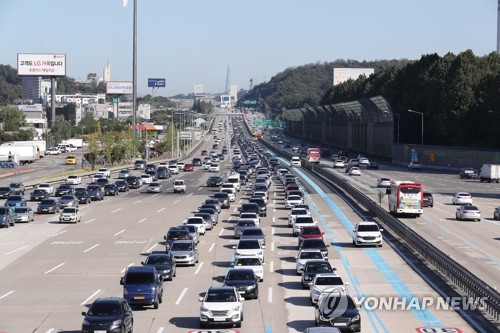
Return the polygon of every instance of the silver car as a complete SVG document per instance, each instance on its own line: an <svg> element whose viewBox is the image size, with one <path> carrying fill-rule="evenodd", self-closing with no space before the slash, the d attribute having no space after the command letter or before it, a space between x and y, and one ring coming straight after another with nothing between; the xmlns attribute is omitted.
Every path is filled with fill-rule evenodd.
<svg viewBox="0 0 500 333"><path fill-rule="evenodd" d="M480 221L481 217L480 212L478 207L474 205L465 205L458 208L457 207L456 214L456 219L459 220L471 220Z"/></svg>
<svg viewBox="0 0 500 333"><path fill-rule="evenodd" d="M296 258L296 269L297 275L301 275L302 272L304 268L305 263L309 260L318 260L325 259L323 254L322 254L321 250L317 249L303 249L305 250L301 250Z"/></svg>
<svg viewBox="0 0 500 333"><path fill-rule="evenodd" d="M173 259L177 265L184 264L190 265L194 265L198 262L199 258L198 248L193 240L177 240L172 243L169 254L170 253Z"/></svg>
<svg viewBox="0 0 500 333"><path fill-rule="evenodd" d="M75 207L67 207L60 213L59 222L59 223L68 222L76 223L81 222L81 216L79 212L79 209Z"/></svg>
<svg viewBox="0 0 500 333"><path fill-rule="evenodd" d="M310 285L310 299L312 304L316 304L320 296L323 292L328 292L333 290L337 288L346 294L347 290L346 289L349 283L344 281L341 276L336 273L321 273L316 275Z"/></svg>
<svg viewBox="0 0 500 333"><path fill-rule="evenodd" d="M162 185L160 183L154 182L152 183L150 183L147 188L147 193L161 193L162 191Z"/></svg>
<svg viewBox="0 0 500 333"><path fill-rule="evenodd" d="M14 208L14 210L15 215L14 216L14 221L17 223L23 222L30 223L28 222L34 221L34 212L32 208L30 207L18 207Z"/></svg>
<svg viewBox="0 0 500 333"><path fill-rule="evenodd" d="M200 238L197 227L193 225L186 225L182 227L184 227L188 228L191 236L194 242L197 244L199 243L199 238Z"/></svg>
<svg viewBox="0 0 500 333"><path fill-rule="evenodd" d="M77 197L73 195L64 195L60 198L59 202L59 206L62 210L62 208L71 207L78 207L79 205L79 201Z"/></svg>
<svg viewBox="0 0 500 333"><path fill-rule="evenodd" d="M234 238L240 238L244 230L248 228L256 228L257 226L255 223L255 221L251 219L239 219L234 227Z"/></svg>

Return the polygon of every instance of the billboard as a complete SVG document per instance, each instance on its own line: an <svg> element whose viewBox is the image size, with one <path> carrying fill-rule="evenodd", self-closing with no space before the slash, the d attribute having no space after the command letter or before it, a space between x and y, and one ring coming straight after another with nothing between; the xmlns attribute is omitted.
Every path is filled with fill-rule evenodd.
<svg viewBox="0 0 500 333"><path fill-rule="evenodd" d="M166 86L166 82L165 78L148 78L148 87L158 88L160 87L164 87Z"/></svg>
<svg viewBox="0 0 500 333"><path fill-rule="evenodd" d="M106 84L106 94L133 94L133 83L129 81L108 81Z"/></svg>
<svg viewBox="0 0 500 333"><path fill-rule="evenodd" d="M333 71L333 85L336 85L344 82L350 79L356 80L359 76L364 75L368 77L372 74L374 74L374 69L372 68L334 68Z"/></svg>
<svg viewBox="0 0 500 333"><path fill-rule="evenodd" d="M33 76L66 76L66 54L42 54L22 53L18 53L17 62L18 75Z"/></svg>
<svg viewBox="0 0 500 333"><path fill-rule="evenodd" d="M192 138L192 132L188 131L180 131L179 134L179 139L184 140L191 140Z"/></svg>

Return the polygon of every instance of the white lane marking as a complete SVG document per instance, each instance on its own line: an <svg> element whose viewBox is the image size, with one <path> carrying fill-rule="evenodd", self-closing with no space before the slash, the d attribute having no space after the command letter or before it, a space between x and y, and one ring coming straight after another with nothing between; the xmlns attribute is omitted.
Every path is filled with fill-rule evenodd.
<svg viewBox="0 0 500 333"><path fill-rule="evenodd" d="M187 287L185 288L184 288L177 300L175 304L176 305L180 304L181 301L188 289Z"/></svg>
<svg viewBox="0 0 500 333"><path fill-rule="evenodd" d="M116 236L126 231L126 229L122 229L122 230L118 232L115 234L113 235Z"/></svg>
<svg viewBox="0 0 500 333"><path fill-rule="evenodd" d="M157 332L158 333L163 333L164 329L164 327L160 327Z"/></svg>
<svg viewBox="0 0 500 333"><path fill-rule="evenodd" d="M50 333L54 332L54 329L52 328L48 330L44 333Z"/></svg>
<svg viewBox="0 0 500 333"><path fill-rule="evenodd" d="M52 237L53 237L57 236L66 232L66 230L62 231L51 236Z"/></svg>
<svg viewBox="0 0 500 333"><path fill-rule="evenodd" d="M172 203L175 204L176 204L180 202L180 200L177 200Z"/></svg>
<svg viewBox="0 0 500 333"><path fill-rule="evenodd" d="M91 222L95 221L95 219L91 219L86 222L84 223L87 224Z"/></svg>
<svg viewBox="0 0 500 333"><path fill-rule="evenodd" d="M0 299L2 299L6 297L15 292L15 290L12 290L10 291L5 294L1 296L0 295Z"/></svg>
<svg viewBox="0 0 500 333"><path fill-rule="evenodd" d="M44 273L44 274L48 274L60 267L64 265L66 263L62 263L49 270Z"/></svg>
<svg viewBox="0 0 500 333"><path fill-rule="evenodd" d="M268 302L271 303L272 303L272 287L269 287L268 290Z"/></svg>
<svg viewBox="0 0 500 333"><path fill-rule="evenodd" d="M272 223L275 224L275 218L273 215L272 219Z"/></svg>
<svg viewBox="0 0 500 333"><path fill-rule="evenodd" d="M28 245L26 245L22 247L12 251L5 253L5 255L8 255L24 249L28 247Z"/></svg>
<svg viewBox="0 0 500 333"><path fill-rule="evenodd" d="M211 252L215 246L215 242L214 244L213 242L208 251L209 252Z"/></svg>
<svg viewBox="0 0 500 333"><path fill-rule="evenodd" d="M275 245L274 240L271 244L271 251L274 251Z"/></svg>
<svg viewBox="0 0 500 333"><path fill-rule="evenodd" d="M199 263L198 267L195 272L195 275L197 275L203 266L204 263L202 262L200 263Z"/></svg>
<svg viewBox="0 0 500 333"><path fill-rule="evenodd" d="M121 272L122 273L124 273L127 268L134 265L134 263L130 263L129 265L124 268Z"/></svg>
<svg viewBox="0 0 500 333"><path fill-rule="evenodd" d="M149 248L146 252L148 253L152 251L153 249L154 248L158 245L160 244L154 244L153 246Z"/></svg>
<svg viewBox="0 0 500 333"><path fill-rule="evenodd" d="M193 193L191 193L186 196L189 197L193 195Z"/></svg>
<svg viewBox="0 0 500 333"><path fill-rule="evenodd" d="M155 213L159 213L164 210L165 210L165 207L160 209Z"/></svg>
<svg viewBox="0 0 500 333"><path fill-rule="evenodd" d="M119 211L123 208L118 208L112 211L110 212L113 213L114 213Z"/></svg>
<svg viewBox="0 0 500 333"><path fill-rule="evenodd" d="M273 208L273 213L277 212L276 211L276 208Z"/></svg>
<svg viewBox="0 0 500 333"><path fill-rule="evenodd" d="M238 211L237 210L236 206L233 211L234 212Z"/></svg>
<svg viewBox="0 0 500 333"><path fill-rule="evenodd" d="M272 235L276 234L275 233L275 229L273 226L272 231Z"/></svg>
<svg viewBox="0 0 500 333"><path fill-rule="evenodd" d="M87 304L92 298L93 298L102 291L100 290L98 290L95 292L84 301L80 304L83 305Z"/></svg>
<svg viewBox="0 0 500 333"><path fill-rule="evenodd" d="M274 263L272 260L270 263L269 270L270 268L270 272L273 272L274 270Z"/></svg>
<svg viewBox="0 0 500 333"><path fill-rule="evenodd" d="M242 204L243 200L242 198L240 201L239 199L239 204Z"/></svg>
<svg viewBox="0 0 500 333"><path fill-rule="evenodd" d="M144 222L144 221L148 218L144 218L139 221L137 222L140 223Z"/></svg>
<svg viewBox="0 0 500 333"><path fill-rule="evenodd" d="M220 230L219 235L220 237L222 235L225 229L224 228Z"/></svg>
<svg viewBox="0 0 500 333"><path fill-rule="evenodd" d="M168 191L172 189L174 187L170 187L165 190Z"/></svg>
<svg viewBox="0 0 500 333"><path fill-rule="evenodd" d="M89 252L90 251L100 245L98 244L97 244L93 246L84 251L83 253Z"/></svg>
<svg viewBox="0 0 500 333"><path fill-rule="evenodd" d="M140 200L133 202L133 204L136 204L141 202L141 200Z"/></svg>
<svg viewBox="0 0 500 333"><path fill-rule="evenodd" d="M201 187L197 189L199 190L198 191L202 190L204 188Z"/></svg>
<svg viewBox="0 0 500 333"><path fill-rule="evenodd" d="M160 193L157 193L153 195L151 196L154 197L158 195Z"/></svg>

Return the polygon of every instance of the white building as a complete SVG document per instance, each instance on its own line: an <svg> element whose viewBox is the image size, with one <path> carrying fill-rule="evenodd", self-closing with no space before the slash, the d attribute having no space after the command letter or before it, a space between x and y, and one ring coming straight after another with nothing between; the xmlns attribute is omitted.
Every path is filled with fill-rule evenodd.
<svg viewBox="0 0 500 333"><path fill-rule="evenodd" d="M334 68L333 71L333 85L336 85L344 82L350 79L356 80L356 79L362 75L364 75L368 78L370 75L374 74L374 69L372 68Z"/></svg>

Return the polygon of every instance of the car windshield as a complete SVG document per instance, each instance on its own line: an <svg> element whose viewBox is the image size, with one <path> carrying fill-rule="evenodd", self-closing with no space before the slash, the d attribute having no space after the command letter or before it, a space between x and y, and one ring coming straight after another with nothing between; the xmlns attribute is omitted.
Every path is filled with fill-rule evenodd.
<svg viewBox="0 0 500 333"><path fill-rule="evenodd" d="M65 208L63 211L63 213L76 213L76 208Z"/></svg>
<svg viewBox="0 0 500 333"><path fill-rule="evenodd" d="M302 229L302 234L307 235L321 235L321 230L320 232L319 228L306 228Z"/></svg>
<svg viewBox="0 0 500 333"><path fill-rule="evenodd" d="M5 191L10 191L10 187L0 187L0 191L4 192Z"/></svg>
<svg viewBox="0 0 500 333"><path fill-rule="evenodd" d="M67 179L76 179L79 177L75 175L71 175L67 177L69 178Z"/></svg>
<svg viewBox="0 0 500 333"><path fill-rule="evenodd" d="M295 219L295 223L298 224L310 224L314 223L312 217L298 217Z"/></svg>
<svg viewBox="0 0 500 333"><path fill-rule="evenodd" d="M262 236L263 234L262 230L260 229L246 229L243 233L244 236L257 235Z"/></svg>
<svg viewBox="0 0 500 333"><path fill-rule="evenodd" d="M326 262L316 263L306 263L305 272L310 272L327 273L332 271L331 267L329 263L325 261Z"/></svg>
<svg viewBox="0 0 500 333"><path fill-rule="evenodd" d="M167 239L187 239L189 238L188 234L184 231L179 230L177 231L170 231L168 234Z"/></svg>
<svg viewBox="0 0 500 333"><path fill-rule="evenodd" d="M191 243L179 242L175 242L172 244L171 251L189 251L193 250L193 247Z"/></svg>
<svg viewBox="0 0 500 333"><path fill-rule="evenodd" d="M107 184L106 186L105 184L105 189L114 189L115 185L113 184Z"/></svg>
<svg viewBox="0 0 500 333"><path fill-rule="evenodd" d="M300 256L300 259L323 259L323 255L319 252L302 252Z"/></svg>
<svg viewBox="0 0 500 333"><path fill-rule="evenodd" d="M28 208L20 207L19 208L15 208L15 213L28 213Z"/></svg>
<svg viewBox="0 0 500 333"><path fill-rule="evenodd" d="M203 224L203 220L198 218L194 218L192 219L188 219L186 223L187 224Z"/></svg>
<svg viewBox="0 0 500 333"><path fill-rule="evenodd" d="M32 193L38 195L42 194L47 193L45 190L39 189L34 190Z"/></svg>
<svg viewBox="0 0 500 333"><path fill-rule="evenodd" d="M238 227L248 227L255 226L255 222L253 221L238 221Z"/></svg>
<svg viewBox="0 0 500 333"><path fill-rule="evenodd" d="M254 275L253 270L239 269L234 270L234 269L228 272L226 276L225 280L253 280L255 279Z"/></svg>
<svg viewBox="0 0 500 333"><path fill-rule="evenodd" d="M51 199L47 199L49 200L42 200L40 204L43 205L53 205L55 204L55 200Z"/></svg>
<svg viewBox="0 0 500 333"><path fill-rule="evenodd" d="M327 277L317 277L316 280L315 284L318 285L342 285L344 284L341 277L337 276L329 276Z"/></svg>
<svg viewBox="0 0 500 333"><path fill-rule="evenodd" d="M303 247L308 248L320 248L325 247L323 240L319 239L307 239L303 241Z"/></svg>
<svg viewBox="0 0 500 333"><path fill-rule="evenodd" d="M257 241L240 241L238 244L238 249L260 249L260 243Z"/></svg>
<svg viewBox="0 0 500 333"><path fill-rule="evenodd" d="M257 258L240 258L236 260L235 266L260 266L261 264L260 260Z"/></svg>
<svg viewBox="0 0 500 333"><path fill-rule="evenodd" d="M216 291L209 291L206 296L205 301L206 302L236 302L237 300L235 293L231 290L218 290Z"/></svg>
<svg viewBox="0 0 500 333"><path fill-rule="evenodd" d="M67 185L63 184L64 185L60 185L59 188L60 189L71 189L72 188L71 185Z"/></svg>
<svg viewBox="0 0 500 333"><path fill-rule="evenodd" d="M87 190L90 191L98 190L101 188L97 185L90 185L92 186L88 186Z"/></svg>
<svg viewBox="0 0 500 333"><path fill-rule="evenodd" d="M24 199L20 196L12 196L12 195L8 197L8 200L11 201L21 201Z"/></svg>
<svg viewBox="0 0 500 333"><path fill-rule="evenodd" d="M288 201L300 201L301 199L301 197L299 196L292 195L288 197Z"/></svg>
<svg viewBox="0 0 500 333"><path fill-rule="evenodd" d="M373 224L368 224L366 225L362 224L360 225L359 225L357 230L363 232L375 232L379 231L379 227L377 225Z"/></svg>
<svg viewBox="0 0 500 333"><path fill-rule="evenodd" d="M61 198L61 200L72 200L75 198L71 195L63 195Z"/></svg>
<svg viewBox="0 0 500 333"><path fill-rule="evenodd" d="M19 183L11 183L10 186L12 188L20 188L21 186L21 184Z"/></svg>
<svg viewBox="0 0 500 333"><path fill-rule="evenodd" d="M117 302L95 302L91 307L88 312L88 315L95 316L113 316L121 314L121 305Z"/></svg>
<svg viewBox="0 0 500 333"><path fill-rule="evenodd" d="M225 199L229 196L228 195L227 193L222 193L218 192L220 193L215 193L214 196L214 198L223 198Z"/></svg>
<svg viewBox="0 0 500 333"><path fill-rule="evenodd" d="M146 260L145 264L153 265L166 264L170 263L170 257L166 255L155 255L153 256L149 256Z"/></svg>
<svg viewBox="0 0 500 333"><path fill-rule="evenodd" d="M144 272L128 272L126 275L125 283L128 284L153 284L155 280L154 273Z"/></svg>
<svg viewBox="0 0 500 333"><path fill-rule="evenodd" d="M465 209L463 210L477 211L478 209L478 207L476 206L468 205L470 206L466 206L462 207Z"/></svg>

